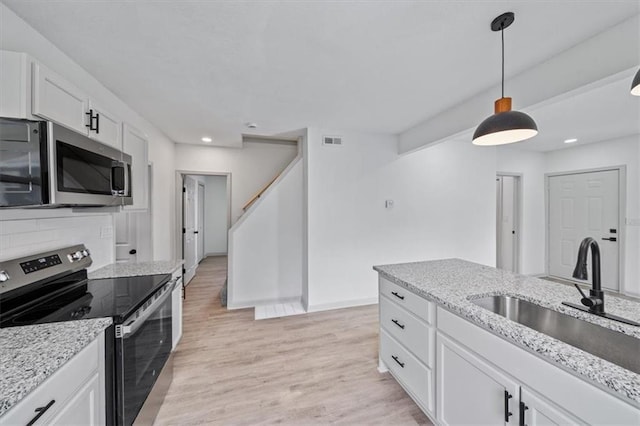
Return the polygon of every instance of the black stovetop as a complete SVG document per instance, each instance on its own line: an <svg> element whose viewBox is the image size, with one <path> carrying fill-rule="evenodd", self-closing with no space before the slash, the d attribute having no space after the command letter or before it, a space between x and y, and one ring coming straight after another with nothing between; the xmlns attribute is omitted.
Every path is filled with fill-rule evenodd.
<svg viewBox="0 0 640 426"><path fill-rule="evenodd" d="M27 325L105 317L112 317L115 323L121 323L141 306L161 287L171 279L170 274L99 279L86 279L86 274L76 274L31 289L18 295L5 295L0 301L0 328Z"/></svg>

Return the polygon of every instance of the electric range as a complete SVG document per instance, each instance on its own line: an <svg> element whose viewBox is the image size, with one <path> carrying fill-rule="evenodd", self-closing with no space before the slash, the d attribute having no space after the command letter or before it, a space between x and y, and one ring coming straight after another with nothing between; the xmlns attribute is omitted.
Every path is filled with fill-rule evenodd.
<svg viewBox="0 0 640 426"><path fill-rule="evenodd" d="M175 284L170 274L99 279L87 279L87 269L92 263L91 254L83 244L0 262L0 328L96 318L111 317L114 323L105 333L107 389L107 424L131 425L138 416L155 417L156 406L147 409L147 398L153 390L154 396L167 390L172 374L171 363L167 363L172 349L172 328L171 293ZM162 383L163 390L157 390L156 382Z"/></svg>

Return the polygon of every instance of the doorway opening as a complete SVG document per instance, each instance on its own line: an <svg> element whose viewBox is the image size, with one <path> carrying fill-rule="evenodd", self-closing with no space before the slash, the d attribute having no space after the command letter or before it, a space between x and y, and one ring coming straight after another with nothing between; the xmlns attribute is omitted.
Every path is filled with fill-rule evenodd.
<svg viewBox="0 0 640 426"><path fill-rule="evenodd" d="M209 173L187 172L181 171L179 175L182 189L180 216L182 248L182 258L184 262L184 283L186 287L196 274L198 266L203 259L210 256L226 256L228 249L228 232L231 222L231 203L230 174L226 173L219 174Z"/></svg>
<svg viewBox="0 0 640 426"><path fill-rule="evenodd" d="M517 174L505 173L498 173L496 177L496 198L497 202L496 209L496 267L502 269L517 273L520 269L520 208L521 176Z"/></svg>
<svg viewBox="0 0 640 426"><path fill-rule="evenodd" d="M547 267L549 277L572 281L576 281L572 276L576 263L578 248L584 238L591 237L596 240L600 248L602 285L604 289L619 292L623 287L621 270L624 271L624 236L625 186L625 168L621 166L612 168L556 173L546 175L547 201ZM586 263L591 278L591 262Z"/></svg>

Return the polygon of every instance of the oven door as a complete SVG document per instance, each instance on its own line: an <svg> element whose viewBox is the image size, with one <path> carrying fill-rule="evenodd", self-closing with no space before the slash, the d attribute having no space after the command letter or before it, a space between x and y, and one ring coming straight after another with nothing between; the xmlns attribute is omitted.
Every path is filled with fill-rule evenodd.
<svg viewBox="0 0 640 426"><path fill-rule="evenodd" d="M112 147L102 144L87 137L50 122L50 135L48 143L51 160L51 204L61 205L102 206L129 204L126 199L131 199L131 157Z"/></svg>
<svg viewBox="0 0 640 426"><path fill-rule="evenodd" d="M121 328L120 338L116 336L116 377L117 425L132 425L146 400L171 353L172 345L172 306L171 291L166 290L158 299L150 298L151 304L136 318L132 320L127 320Z"/></svg>

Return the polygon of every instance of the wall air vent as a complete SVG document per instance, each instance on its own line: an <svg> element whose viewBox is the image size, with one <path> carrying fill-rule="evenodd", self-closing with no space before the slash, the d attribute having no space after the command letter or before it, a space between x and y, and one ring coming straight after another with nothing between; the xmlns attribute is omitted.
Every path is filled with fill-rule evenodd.
<svg viewBox="0 0 640 426"><path fill-rule="evenodd" d="M323 136L323 145L341 145L343 144L343 140L341 136Z"/></svg>

